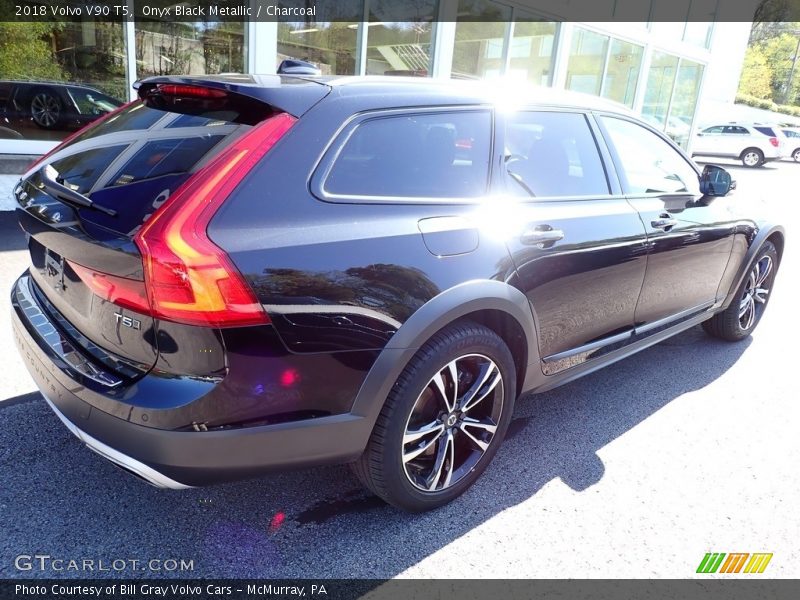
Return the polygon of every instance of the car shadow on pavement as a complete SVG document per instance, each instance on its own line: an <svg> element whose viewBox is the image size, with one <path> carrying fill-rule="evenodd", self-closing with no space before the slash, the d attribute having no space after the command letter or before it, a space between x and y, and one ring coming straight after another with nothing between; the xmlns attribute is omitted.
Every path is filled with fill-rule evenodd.
<svg viewBox="0 0 800 600"><path fill-rule="evenodd" d="M600 482L606 469L597 452L683 394L705 387L733 366L751 342L730 344L710 339L697 327L630 358L548 393L521 398L508 436L492 464L471 490L449 505L431 513L412 515L388 506L364 491L345 466L276 474L257 480L178 492L151 488L80 446L36 395L6 407L0 401L0 532L0 577L43 577L132 576L130 571L98 573L17 571L13 566L15 555L38 552L65 558L97 557L110 561L117 558L193 560L192 571L146 571L145 576L336 578L388 578L398 574L507 509L530 499L547 483L557 478L578 492Z"/></svg>

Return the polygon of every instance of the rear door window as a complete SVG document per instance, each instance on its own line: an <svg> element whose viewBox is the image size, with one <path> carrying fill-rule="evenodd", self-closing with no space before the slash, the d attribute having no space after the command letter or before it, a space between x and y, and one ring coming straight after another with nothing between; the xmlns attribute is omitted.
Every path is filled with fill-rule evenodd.
<svg viewBox="0 0 800 600"><path fill-rule="evenodd" d="M595 140L585 116L578 113L535 111L524 111L510 116L506 129L504 155L504 163L510 179L510 188L513 193L525 197L592 196L609 194L609 186Z"/></svg>
<svg viewBox="0 0 800 600"><path fill-rule="evenodd" d="M337 198L473 198L485 195L487 188L491 147L492 125L491 113L487 110L453 112L405 114L372 118L361 122L350 132L324 178L322 186L324 196Z"/></svg>

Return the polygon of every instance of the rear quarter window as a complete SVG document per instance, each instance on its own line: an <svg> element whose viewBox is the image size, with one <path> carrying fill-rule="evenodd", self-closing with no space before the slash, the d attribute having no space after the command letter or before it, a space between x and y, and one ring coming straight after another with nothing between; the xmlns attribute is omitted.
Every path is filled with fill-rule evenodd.
<svg viewBox="0 0 800 600"><path fill-rule="evenodd" d="M772 137L776 137L775 131L770 127L761 126L757 126L753 128L768 136Z"/></svg>
<svg viewBox="0 0 800 600"><path fill-rule="evenodd" d="M418 113L375 117L364 120L344 132L343 139L333 144L335 157L322 175L321 191L324 198L360 199L439 199L476 198L484 195L487 189L491 148L492 120L490 110L431 113Z"/></svg>

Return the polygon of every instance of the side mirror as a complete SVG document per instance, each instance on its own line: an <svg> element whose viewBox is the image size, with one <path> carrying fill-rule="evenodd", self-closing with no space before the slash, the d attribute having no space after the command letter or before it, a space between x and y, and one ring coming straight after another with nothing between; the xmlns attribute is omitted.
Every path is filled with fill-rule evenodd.
<svg viewBox="0 0 800 600"><path fill-rule="evenodd" d="M700 187L701 193L706 196L726 196L731 189L735 189L735 185L732 181L730 174L724 169L715 165L706 165L700 177Z"/></svg>

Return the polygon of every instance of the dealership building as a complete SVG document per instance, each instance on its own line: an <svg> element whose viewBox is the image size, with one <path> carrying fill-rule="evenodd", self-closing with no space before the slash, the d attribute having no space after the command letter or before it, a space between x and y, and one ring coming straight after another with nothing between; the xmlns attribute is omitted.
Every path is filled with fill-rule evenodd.
<svg viewBox="0 0 800 600"><path fill-rule="evenodd" d="M505 78L537 85L595 94L625 104L686 147L703 116L699 109L733 103L751 24L726 21L718 0L675 0L685 21L665 21L646 9L639 22L619 22L614 12L621 1L596 0L592 14L598 21L579 22L558 11L559 2L553 2L553 11L532 13L525 2L482 0L415 0L409 3L380 0L346 1L326 4L326 13L298 22L158 22L136 19L125 22L98 22L91 20L67 23L43 37L50 51L41 60L53 62L35 67L56 75L48 79L91 86L117 100L129 100L135 95L131 85L136 79L153 75L212 74L235 72L272 74L283 59L294 58L313 62L324 75L409 75L440 78ZM37 154L47 151L68 133L68 127L34 125L29 117L24 125L5 124L12 131L0 138L0 154ZM73 96L78 110L89 110L85 92L67 92ZM8 101L9 85L0 83L0 103ZM103 104L103 97L90 95L90 102Z"/></svg>

